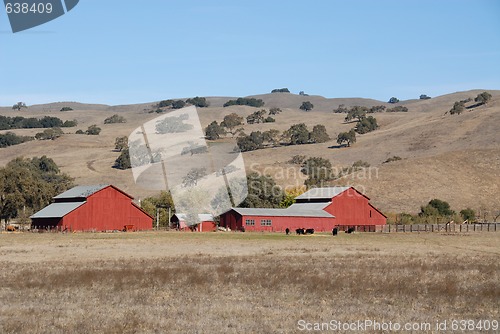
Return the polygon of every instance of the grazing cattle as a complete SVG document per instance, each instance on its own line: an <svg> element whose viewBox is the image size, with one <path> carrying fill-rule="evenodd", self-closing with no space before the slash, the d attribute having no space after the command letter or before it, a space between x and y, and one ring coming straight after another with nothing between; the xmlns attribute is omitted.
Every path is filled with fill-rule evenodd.
<svg viewBox="0 0 500 334"><path fill-rule="evenodd" d="M314 229L310 228L312 229L307 229L305 230L305 234L314 234Z"/></svg>
<svg viewBox="0 0 500 334"><path fill-rule="evenodd" d="M334 236L336 236L338 233L338 229L336 226L334 229L333 227L332 234Z"/></svg>
<svg viewBox="0 0 500 334"><path fill-rule="evenodd" d="M290 229L288 228L287 227L285 231L287 236L288 235L290 234Z"/></svg>
<svg viewBox="0 0 500 334"><path fill-rule="evenodd" d="M350 227L346 232L346 233L350 234L355 232L355 228L354 227Z"/></svg>
<svg viewBox="0 0 500 334"><path fill-rule="evenodd" d="M297 230L296 228L296 233L297 235L301 235L305 234L305 232L304 228L298 228Z"/></svg>
<svg viewBox="0 0 500 334"><path fill-rule="evenodd" d="M12 225L8 225L6 229L8 232L12 232L16 231L16 227Z"/></svg>

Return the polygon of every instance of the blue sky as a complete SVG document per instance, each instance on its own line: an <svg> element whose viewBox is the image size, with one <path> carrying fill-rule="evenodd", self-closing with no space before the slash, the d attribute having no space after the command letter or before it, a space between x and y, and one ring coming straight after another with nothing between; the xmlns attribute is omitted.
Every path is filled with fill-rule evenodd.
<svg viewBox="0 0 500 334"><path fill-rule="evenodd" d="M244 96L269 92L275 88L288 87L291 91L331 97L365 97L387 101L392 95L402 99L418 98L421 93L434 96L470 89L500 89L500 1L493 0L387 1L341 1L327 0L295 1L151 0L135 1L113 0L80 0L78 6L62 17L33 29L12 34L5 11L0 8L0 105L9 106L20 100L30 104L60 101L75 101L91 103L120 104L148 102L171 98L198 96Z"/></svg>

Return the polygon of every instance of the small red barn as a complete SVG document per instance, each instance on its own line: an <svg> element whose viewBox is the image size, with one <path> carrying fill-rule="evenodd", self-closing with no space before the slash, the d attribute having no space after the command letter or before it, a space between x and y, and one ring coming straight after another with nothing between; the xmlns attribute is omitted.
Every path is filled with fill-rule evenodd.
<svg viewBox="0 0 500 334"><path fill-rule="evenodd" d="M293 231L298 228L312 228L316 231L331 231L335 226L343 230L352 227L360 231L375 231L376 226L386 225L386 216L369 203L369 198L352 187L329 187L312 189L296 198L296 203L285 209L239 208L234 208L220 216L220 226L234 230L257 231L283 231L287 228Z"/></svg>
<svg viewBox="0 0 500 334"><path fill-rule="evenodd" d="M32 228L47 229L57 229L65 231L94 231L131 230L152 230L152 225L153 217L150 216L132 201L133 197L111 185L95 185L93 186L77 186L55 197L53 203L31 216L32 224Z"/></svg>
<svg viewBox="0 0 500 334"><path fill-rule="evenodd" d="M172 216L170 221L175 228L185 231L202 232L211 232L216 230L216 224L213 215L209 214L198 214L198 224L189 224L187 221L187 214L177 213Z"/></svg>

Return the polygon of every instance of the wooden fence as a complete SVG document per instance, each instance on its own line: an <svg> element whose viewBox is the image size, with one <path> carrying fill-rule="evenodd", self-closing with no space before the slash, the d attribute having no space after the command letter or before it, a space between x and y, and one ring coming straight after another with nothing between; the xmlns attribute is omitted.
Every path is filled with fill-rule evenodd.
<svg viewBox="0 0 500 334"><path fill-rule="evenodd" d="M411 224L407 225L403 224L389 224L377 227L376 231L384 233L411 232L448 232L452 233L471 232L500 232L500 223L485 223L481 224Z"/></svg>

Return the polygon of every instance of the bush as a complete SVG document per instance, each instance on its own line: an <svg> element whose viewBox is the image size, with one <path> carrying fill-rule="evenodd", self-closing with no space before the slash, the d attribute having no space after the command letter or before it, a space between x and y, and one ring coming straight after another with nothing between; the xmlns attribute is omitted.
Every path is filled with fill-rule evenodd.
<svg viewBox="0 0 500 334"><path fill-rule="evenodd" d="M88 135L99 135L101 131L101 127L100 129L97 125L92 125L90 126L89 126L85 133Z"/></svg>
<svg viewBox="0 0 500 334"><path fill-rule="evenodd" d="M215 140L220 138L225 135L225 131L223 127L218 124L217 121L214 121L208 125L205 130L205 135L207 139L211 140Z"/></svg>
<svg viewBox="0 0 500 334"><path fill-rule="evenodd" d="M402 160L402 158L398 156L394 156L390 158L389 158L385 161L382 163L388 163L396 161Z"/></svg>
<svg viewBox="0 0 500 334"><path fill-rule="evenodd" d="M391 97L388 102L389 103L393 104L396 103L400 102L398 98L394 97Z"/></svg>
<svg viewBox="0 0 500 334"><path fill-rule="evenodd" d="M287 88L282 88L280 89L274 89L270 92L273 93L290 93L289 89Z"/></svg>
<svg viewBox="0 0 500 334"><path fill-rule="evenodd" d="M386 112L408 112L408 108L403 106L395 106L397 107L387 109Z"/></svg>
<svg viewBox="0 0 500 334"><path fill-rule="evenodd" d="M0 148L16 145L29 141L34 139L32 137L22 136L18 136L14 133L10 132L8 132L4 134L0 134Z"/></svg>
<svg viewBox="0 0 500 334"><path fill-rule="evenodd" d="M279 108L276 107L272 108L269 110L269 114L270 116L272 115L276 115L282 112L283 111Z"/></svg>
<svg viewBox="0 0 500 334"><path fill-rule="evenodd" d="M61 112L70 111L74 110L70 107L64 107L60 109Z"/></svg>
<svg viewBox="0 0 500 334"><path fill-rule="evenodd" d="M491 100L492 96L491 94L485 91L477 96L474 100L474 101L479 103L480 104L486 104Z"/></svg>
<svg viewBox="0 0 500 334"><path fill-rule="evenodd" d="M182 100L177 100L172 103L172 108L175 109L180 109L185 107L186 104L187 103Z"/></svg>
<svg viewBox="0 0 500 334"><path fill-rule="evenodd" d="M446 202L438 199L433 199L425 206L421 207L421 210L420 215L423 216L431 216L435 215L446 216L450 216L454 214L455 212L450 209L450 205Z"/></svg>
<svg viewBox="0 0 500 334"><path fill-rule="evenodd" d="M247 136L245 135L242 136L237 139L237 144L240 150L243 152L251 151L263 148L264 138L263 134L259 131L256 131Z"/></svg>
<svg viewBox="0 0 500 334"><path fill-rule="evenodd" d="M460 211L460 214L463 219L471 222L475 221L476 217L476 214L474 210L470 208L467 208Z"/></svg>
<svg viewBox="0 0 500 334"><path fill-rule="evenodd" d="M47 129L40 133L37 133L34 137L38 140L54 140L62 136L63 135L63 131L59 128L54 128L50 129Z"/></svg>
<svg viewBox="0 0 500 334"><path fill-rule="evenodd" d="M269 116L268 117L264 119L264 123L270 123L275 122L275 119L273 117Z"/></svg>
<svg viewBox="0 0 500 334"><path fill-rule="evenodd" d="M239 98L236 100L230 100L226 102L223 106L223 107L227 107L235 105L245 105L258 108L263 107L265 103L260 99L250 98Z"/></svg>
<svg viewBox="0 0 500 334"><path fill-rule="evenodd" d="M62 127L74 127L78 125L78 122L75 120L68 120L63 123Z"/></svg>
<svg viewBox="0 0 500 334"><path fill-rule="evenodd" d="M290 144L292 145L296 145L307 144L309 141L309 132L305 123L301 123L299 124L295 124L291 126L288 130L284 132L283 137L288 139Z"/></svg>
<svg viewBox="0 0 500 334"><path fill-rule="evenodd" d="M424 100L430 99L432 98L424 94L423 94L421 95L420 95L419 99Z"/></svg>
<svg viewBox="0 0 500 334"><path fill-rule="evenodd" d="M75 134L84 134L86 133L82 130L80 129L76 131Z"/></svg>
<svg viewBox="0 0 500 334"><path fill-rule="evenodd" d="M462 101L458 101L460 102L455 102L451 110L449 111L451 115L457 114L460 115L465 109L465 103Z"/></svg>
<svg viewBox="0 0 500 334"><path fill-rule="evenodd" d="M122 123L126 123L126 119L122 116L120 116L116 114L115 114L110 117L109 117L104 120L104 124L109 124Z"/></svg>
<svg viewBox="0 0 500 334"><path fill-rule="evenodd" d="M306 158L306 156L304 155L294 155L288 162L292 164L300 165L303 164L303 163Z"/></svg>
<svg viewBox="0 0 500 334"><path fill-rule="evenodd" d="M163 100L159 102L159 103L154 106L157 108L163 108L170 107L173 103L174 101L170 99L168 100Z"/></svg>
<svg viewBox="0 0 500 334"><path fill-rule="evenodd" d="M314 107L314 105L309 101L305 101L305 103L304 101L300 107L299 107L301 110L308 111L312 110Z"/></svg>
<svg viewBox="0 0 500 334"><path fill-rule="evenodd" d="M205 97L200 97L196 96L196 97L186 100L186 103L191 104L197 107L202 108L207 107L209 106L209 102L207 101Z"/></svg>
<svg viewBox="0 0 500 334"><path fill-rule="evenodd" d="M364 134L375 130L379 127L375 118L371 116L367 116L369 117L363 118L356 124L355 131L359 134Z"/></svg>
<svg viewBox="0 0 500 334"><path fill-rule="evenodd" d="M326 130L325 126L319 124L314 126L312 131L310 134L310 141L314 143L323 143L328 141L331 139Z"/></svg>

